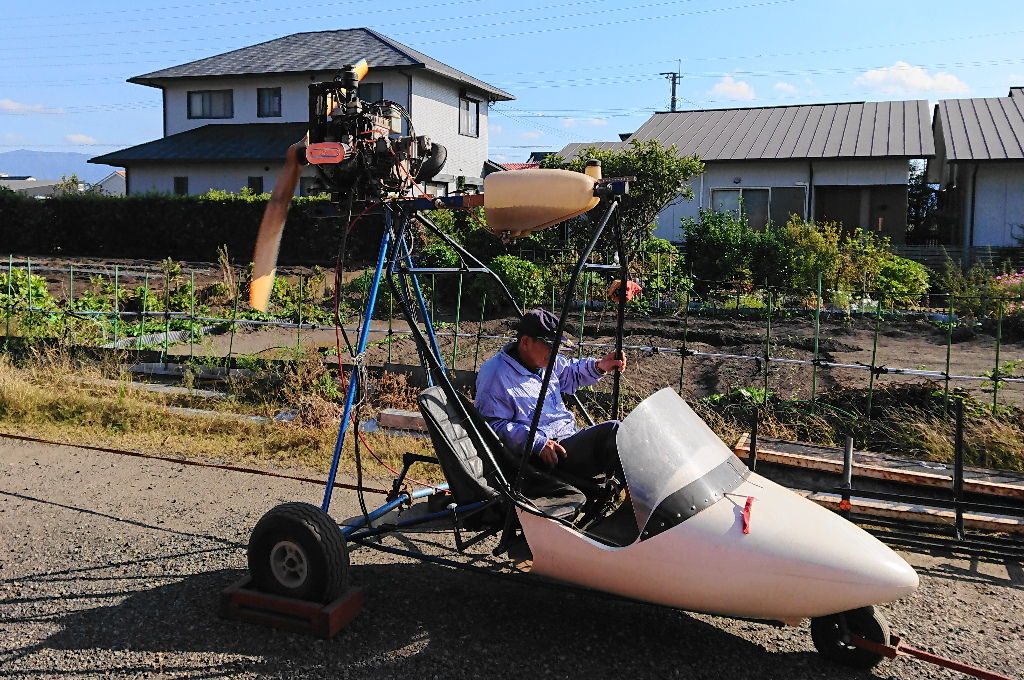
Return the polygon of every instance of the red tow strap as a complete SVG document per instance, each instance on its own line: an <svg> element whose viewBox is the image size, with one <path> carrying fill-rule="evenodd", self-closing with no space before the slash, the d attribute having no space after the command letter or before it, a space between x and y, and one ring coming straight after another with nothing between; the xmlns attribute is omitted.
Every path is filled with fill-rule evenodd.
<svg viewBox="0 0 1024 680"><path fill-rule="evenodd" d="M752 495L747 498L743 511L742 509L743 526L742 530L743 534L750 534L750 519L752 503L756 499Z"/></svg>
<svg viewBox="0 0 1024 680"><path fill-rule="evenodd" d="M850 642L856 646L889 658L893 658L899 655L911 657L965 674L983 680L1015 680L1007 676L975 667L964 663L949 659L912 647L903 644L899 637L891 636L892 645L885 645L850 634Z"/></svg>

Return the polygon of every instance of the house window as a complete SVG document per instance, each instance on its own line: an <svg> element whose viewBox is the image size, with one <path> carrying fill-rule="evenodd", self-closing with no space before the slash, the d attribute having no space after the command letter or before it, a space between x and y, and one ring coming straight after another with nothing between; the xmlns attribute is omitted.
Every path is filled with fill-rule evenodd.
<svg viewBox="0 0 1024 680"><path fill-rule="evenodd" d="M188 195L189 191L188 186L188 176L177 176L173 178L173 190L175 195Z"/></svg>
<svg viewBox="0 0 1024 680"><path fill-rule="evenodd" d="M367 102L377 102L384 99L383 88L383 84L379 83L361 82L358 87L358 92L359 98Z"/></svg>
<svg viewBox="0 0 1024 680"><path fill-rule="evenodd" d="M250 191L255 194L264 194L264 178L261 176L249 176L247 182L247 186Z"/></svg>
<svg viewBox="0 0 1024 680"><path fill-rule="evenodd" d="M729 212L738 217L742 211L751 227L755 229L764 229L770 221L777 225L786 223L791 215L795 214L803 220L806 216L804 187L774 187L764 188L712 189L712 209L717 212Z"/></svg>
<svg viewBox="0 0 1024 680"><path fill-rule="evenodd" d="M188 118L193 119L216 118L224 119L233 117L233 90L211 90L189 91L187 100Z"/></svg>
<svg viewBox="0 0 1024 680"><path fill-rule="evenodd" d="M459 133L463 135L475 137L479 137L479 101L460 96L459 105L460 109L459 126Z"/></svg>
<svg viewBox="0 0 1024 680"><path fill-rule="evenodd" d="M281 117L281 87L273 87L271 88L257 88L257 117Z"/></svg>

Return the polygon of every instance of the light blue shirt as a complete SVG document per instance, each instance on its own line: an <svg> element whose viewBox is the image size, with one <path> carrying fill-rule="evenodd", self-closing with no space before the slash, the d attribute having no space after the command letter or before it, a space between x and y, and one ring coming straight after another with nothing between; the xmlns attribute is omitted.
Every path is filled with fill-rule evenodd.
<svg viewBox="0 0 1024 680"><path fill-rule="evenodd" d="M502 441L513 451L521 451L528 436L533 414L543 381L543 369L533 373L508 352L515 346L510 344L480 367L477 378L475 406L486 419ZM573 394L579 388L596 384L603 375L596 366L597 360L590 358L571 360L558 354L531 449L532 453L537 454L549 439L563 439L577 433L576 418L564 405L561 393Z"/></svg>

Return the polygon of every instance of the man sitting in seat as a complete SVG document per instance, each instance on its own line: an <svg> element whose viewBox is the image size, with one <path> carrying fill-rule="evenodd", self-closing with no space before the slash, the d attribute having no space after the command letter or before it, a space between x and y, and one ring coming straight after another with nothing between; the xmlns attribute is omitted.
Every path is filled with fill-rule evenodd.
<svg viewBox="0 0 1024 680"><path fill-rule="evenodd" d="M558 317L542 308L525 313L517 326L517 338L480 367L477 380L475 405L502 441L514 452L521 453L527 439L558 325ZM608 371L622 371L626 365L625 357L618 358L613 351L599 360L591 358L572 360L560 355L556 359L535 436L529 446L532 456L550 467L578 477L593 478L619 466L615 441L619 421L607 421L578 430L575 417L564 405L561 393L573 394L579 388L596 384ZM564 335L559 349L573 347Z"/></svg>

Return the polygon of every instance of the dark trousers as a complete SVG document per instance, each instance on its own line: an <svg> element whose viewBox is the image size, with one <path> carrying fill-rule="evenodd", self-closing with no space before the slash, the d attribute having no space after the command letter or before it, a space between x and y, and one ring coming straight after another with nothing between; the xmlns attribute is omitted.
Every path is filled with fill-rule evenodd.
<svg viewBox="0 0 1024 680"><path fill-rule="evenodd" d="M616 443L616 433L621 421L614 420L604 422L582 429L573 435L557 442L565 448L567 456L560 460L556 469L578 477L591 479L609 471L622 473Z"/></svg>

